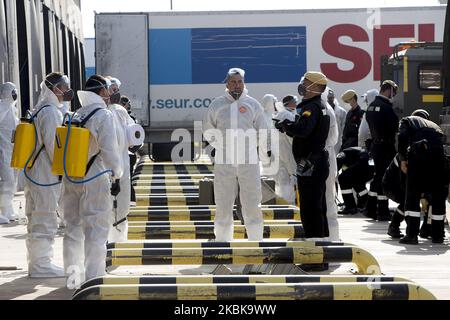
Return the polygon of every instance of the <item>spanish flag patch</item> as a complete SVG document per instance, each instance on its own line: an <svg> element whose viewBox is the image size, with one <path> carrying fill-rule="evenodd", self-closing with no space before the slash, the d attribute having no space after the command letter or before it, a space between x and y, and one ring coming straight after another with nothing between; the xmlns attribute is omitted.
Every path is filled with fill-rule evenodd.
<svg viewBox="0 0 450 320"><path fill-rule="evenodd" d="M310 112L312 111L305 111L302 115L302 116L309 117L310 117L312 113Z"/></svg>

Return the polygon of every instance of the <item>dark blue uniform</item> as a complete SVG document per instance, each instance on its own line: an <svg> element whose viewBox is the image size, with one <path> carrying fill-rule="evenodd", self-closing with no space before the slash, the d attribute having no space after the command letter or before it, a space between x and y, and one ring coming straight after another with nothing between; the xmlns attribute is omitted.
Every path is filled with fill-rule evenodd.
<svg viewBox="0 0 450 320"><path fill-rule="evenodd" d="M446 211L446 207L445 203L448 192L448 170L444 146L444 142L445 136L439 126L433 122L417 116L410 116L402 119L400 123L398 137L398 146L399 156L401 161L407 161L408 167L406 179L405 217L407 224L406 236L410 239L416 239L419 232L420 218L421 214L420 205L420 200L426 194L430 195L429 200L432 208L431 215L431 235L433 242L442 243L444 236L444 219Z"/></svg>
<svg viewBox="0 0 450 320"><path fill-rule="evenodd" d="M326 189L326 180L329 174L329 164L328 153L325 148L326 138L327 140L330 124L330 119L326 112L326 108L323 104L320 95L309 99L304 99L298 106L297 110L300 110L295 122L285 122L282 129L289 135L293 137L293 154L297 164L297 169L298 187L300 199L300 210L301 218L305 233L305 238L321 238L329 236L327 217L327 210L325 197Z"/></svg>
<svg viewBox="0 0 450 320"><path fill-rule="evenodd" d="M388 167L396 154L395 142L396 134L398 130L399 120L393 109L391 100L379 94L366 110L366 119L368 123L372 138L372 154L375 166L375 173L374 178L371 184L369 195L366 208L368 217L382 221L390 220L390 214L388 204L388 198L384 195L382 187L382 179Z"/></svg>

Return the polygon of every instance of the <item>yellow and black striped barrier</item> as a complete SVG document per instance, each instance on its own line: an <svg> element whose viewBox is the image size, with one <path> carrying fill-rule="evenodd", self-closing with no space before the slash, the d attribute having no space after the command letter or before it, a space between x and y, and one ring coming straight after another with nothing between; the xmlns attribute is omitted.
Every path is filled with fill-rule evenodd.
<svg viewBox="0 0 450 320"><path fill-rule="evenodd" d="M353 246L342 242L322 241L266 241L262 242L252 241L239 241L227 242L205 241L173 241L153 240L151 241L131 241L116 243L111 243L107 244L107 249L141 249L164 248L220 248L253 248L276 247L305 247L328 246Z"/></svg>
<svg viewBox="0 0 450 320"><path fill-rule="evenodd" d="M379 265L375 258L367 251L357 247L345 246L325 246L323 247L282 247L260 248L174 248L130 249L112 249L107 251L107 259L106 263L107 267L113 266L136 265L207 265L230 264L240 265L257 264L311 264L334 263L352 263L356 265L359 274L381 274Z"/></svg>
<svg viewBox="0 0 450 320"><path fill-rule="evenodd" d="M155 186L199 186L199 180L180 180L173 179L169 180L135 180L132 182L133 186L138 187L142 187Z"/></svg>
<svg viewBox="0 0 450 320"><path fill-rule="evenodd" d="M214 175L212 173L210 174L153 174L143 173L145 174L140 174L136 175L136 173L133 177L132 180L145 180L149 181L158 180L180 180L178 181L185 180L195 180L199 181L205 177L213 178Z"/></svg>
<svg viewBox="0 0 450 320"><path fill-rule="evenodd" d="M154 195L142 195L136 194L136 202L137 206L164 206L187 205L198 205L199 201L198 193L196 194L176 194Z"/></svg>
<svg viewBox="0 0 450 320"><path fill-rule="evenodd" d="M177 193L198 193L199 191L199 187L197 186L160 186L149 185L145 186L135 186L134 188L136 193L143 194L156 194Z"/></svg>
<svg viewBox="0 0 450 320"><path fill-rule="evenodd" d="M265 283L280 284L303 283L349 283L382 282L411 282L404 278L381 275L372 276L360 275L178 275L174 276L170 275L144 276L112 276L108 275L106 276L98 277L85 282L81 286L74 294L75 296L79 292L89 287L101 285L144 285L167 284L224 284L222 283L236 284L240 283L245 284Z"/></svg>
<svg viewBox="0 0 450 320"><path fill-rule="evenodd" d="M141 174L176 174L180 175L187 174L211 174L213 169L212 166L203 165L191 166L187 166L179 165L175 166L171 165L155 165L151 166L139 166L135 168L134 173L136 175Z"/></svg>
<svg viewBox="0 0 450 320"><path fill-rule="evenodd" d="M177 210L145 211L130 211L128 217L128 221L139 221L143 222L152 221L213 221L215 217L215 210ZM293 220L300 221L300 215L298 211L294 210L285 210L281 209L279 210L273 209L275 210L262 210L262 213L264 221L275 220ZM234 219L237 220L238 218L234 210Z"/></svg>
<svg viewBox="0 0 450 320"><path fill-rule="evenodd" d="M148 212L164 210L168 212L173 210L178 211L182 210L189 211L202 209L203 210L211 210L216 211L216 205L177 205L171 206L163 205L161 206L139 206L131 207L129 211L148 211ZM260 209L263 211L278 210L292 210L299 213L299 208L295 206L291 205L261 205ZM236 206L233 207L236 209Z"/></svg>
<svg viewBox="0 0 450 320"><path fill-rule="evenodd" d="M178 225L174 226L153 226L149 227L145 226L129 226L128 231L128 239L131 240L172 239L170 240L181 239L190 240L197 239L215 239L214 226L191 226ZM304 231L302 225L265 225L263 231L263 238L287 238L291 239L296 238L304 238ZM245 226L238 225L234 227L234 239L246 239L246 231Z"/></svg>
<svg viewBox="0 0 450 320"><path fill-rule="evenodd" d="M72 298L76 300L227 300L232 299L241 300L436 300L435 296L424 288L414 283L402 282L372 282L368 283L312 283L278 284L259 283L255 284L187 284L133 285L103 285L87 287Z"/></svg>
<svg viewBox="0 0 450 320"><path fill-rule="evenodd" d="M214 226L214 221L204 220L202 221L130 221L128 226L170 226L170 227L179 225L188 226ZM267 220L263 222L267 225L297 225L301 224L301 221L293 220ZM241 221L237 219L233 220L233 225L237 226L238 225L243 225Z"/></svg>

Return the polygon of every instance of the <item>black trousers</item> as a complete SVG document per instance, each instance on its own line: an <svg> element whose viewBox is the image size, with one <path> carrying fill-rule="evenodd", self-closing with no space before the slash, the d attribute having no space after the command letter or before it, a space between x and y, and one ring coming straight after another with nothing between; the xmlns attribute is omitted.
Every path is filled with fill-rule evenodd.
<svg viewBox="0 0 450 320"><path fill-rule="evenodd" d="M384 195L382 183L383 176L384 176L386 171L396 154L395 145L393 144L374 144L372 149L373 153L373 158L375 166L375 174L372 182L370 188L369 198L367 206L368 216L385 216L390 215L389 211L388 202L388 198ZM375 205L374 201L374 197L376 193L377 201Z"/></svg>
<svg viewBox="0 0 450 320"><path fill-rule="evenodd" d="M134 154L129 154L130 164L130 178L132 178L134 173L134 167L136 163L137 159L136 155ZM136 197L134 187L132 183L131 184L131 194L130 201L132 202L136 202Z"/></svg>
<svg viewBox="0 0 450 320"><path fill-rule="evenodd" d="M319 154L311 161L314 165L314 169L311 176L306 176L298 175L297 178L300 201L300 214L305 234L305 238L319 238L328 237L329 233L327 217L326 194L326 183L329 173L329 165L328 152L324 151Z"/></svg>
<svg viewBox="0 0 450 320"><path fill-rule="evenodd" d="M346 208L356 208L356 203L353 196L353 190L356 192L358 200L358 206L360 203L360 201L367 201L367 196L368 192L366 188L366 183L372 179L373 175L373 171L370 167L368 163L358 163L354 165L349 167L340 174L338 178L339 183L341 191Z"/></svg>
<svg viewBox="0 0 450 320"><path fill-rule="evenodd" d="M421 214L420 201L423 194L428 193L431 201L429 203L431 208L427 214L431 214L431 237L434 239L442 239L445 233L444 228L444 221L446 210L445 204L448 193L448 182L446 178L446 164L445 155L442 150L434 150L424 151L408 154L408 169L406 181L405 217L407 224L406 234L411 237L416 237L419 232Z"/></svg>
<svg viewBox="0 0 450 320"><path fill-rule="evenodd" d="M386 171L382 181L383 191L386 196L393 201L398 203L398 206L392 217L390 225L395 228L399 228L401 223L404 219L404 212L406 180L406 175L401 171L400 166L400 160L398 154L393 160Z"/></svg>

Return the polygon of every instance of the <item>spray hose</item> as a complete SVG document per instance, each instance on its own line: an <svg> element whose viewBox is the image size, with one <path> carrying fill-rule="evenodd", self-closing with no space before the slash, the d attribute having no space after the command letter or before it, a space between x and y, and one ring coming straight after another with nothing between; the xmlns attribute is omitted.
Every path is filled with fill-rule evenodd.
<svg viewBox="0 0 450 320"><path fill-rule="evenodd" d="M66 179L70 182L74 184L84 184L94 180L95 179L105 174L109 173L113 174L113 171L110 169L104 170L106 171L101 172L90 178L85 180L74 180L69 177L67 170L66 162L68 146L73 117L68 112L64 117L63 122L63 124L67 116L68 120L68 126L66 138L64 147L63 164L64 171Z"/></svg>

